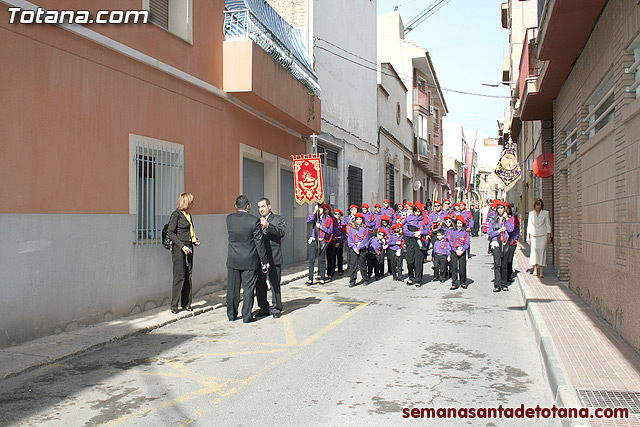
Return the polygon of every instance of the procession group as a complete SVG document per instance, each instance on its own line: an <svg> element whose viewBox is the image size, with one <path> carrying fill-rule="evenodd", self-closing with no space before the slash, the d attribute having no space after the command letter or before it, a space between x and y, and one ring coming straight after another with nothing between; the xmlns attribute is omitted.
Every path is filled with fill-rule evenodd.
<svg viewBox="0 0 640 427"><path fill-rule="evenodd" d="M471 256L470 245L472 230L480 228L476 221L482 221L482 231L487 234L489 242L488 250L494 257L494 292L507 291L512 278L512 263L520 232L520 224L518 218L512 214L512 206L500 200L486 201L481 220L475 205L475 215L468 209L465 200L452 204L450 200L434 201L431 210L418 201L398 203L395 209L391 206L389 200L385 199L382 204L376 203L372 212L368 204L351 205L347 216L339 209L332 210L328 204L317 204L306 222L313 226L309 241L309 273L307 285L314 285L314 259L318 258L318 283L325 283L331 280L334 274L342 275L344 245L347 244L348 265L350 272L349 288L356 286L358 270L364 286L384 276L386 258L387 273L393 276L393 281L403 281L403 265L406 261L408 276L406 285L420 287L423 283L423 265L430 258L433 264L433 281L445 282L451 279L451 290L468 287L467 272L467 259Z"/></svg>

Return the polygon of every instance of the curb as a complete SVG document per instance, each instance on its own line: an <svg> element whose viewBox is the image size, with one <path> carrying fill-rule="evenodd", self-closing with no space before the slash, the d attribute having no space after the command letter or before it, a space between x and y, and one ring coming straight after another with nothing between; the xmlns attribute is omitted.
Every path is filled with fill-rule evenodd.
<svg viewBox="0 0 640 427"><path fill-rule="evenodd" d="M557 407L576 408L583 408L576 392L572 385L554 342L547 328L546 323L543 317L535 303L530 304L531 298L529 297L527 289L520 280L520 273L516 279L521 296L526 308L526 312L533 329L536 340L539 347L553 396ZM564 419L560 421L564 426L571 427L588 427L584 420L580 419Z"/></svg>
<svg viewBox="0 0 640 427"><path fill-rule="evenodd" d="M197 316L224 306L223 302L208 306L194 309L192 313L184 311L176 315L167 313L167 306L163 306L131 316L119 318L110 321L82 327L70 332L66 332L41 338L12 347L5 348L0 350L0 381L37 369L46 365L57 363L65 359L90 351L95 350L108 344L128 338L132 336L146 333L183 319ZM281 286L306 277L309 271L305 269L299 272L289 274L281 278ZM198 301L194 305L205 303L208 298L213 297L225 290L226 286L216 285L210 292L198 297ZM47 356L42 355L49 353L55 345L55 354Z"/></svg>
<svg viewBox="0 0 640 427"><path fill-rule="evenodd" d="M143 334L188 317L194 317L224 306L220 304L195 309L191 312L182 312L178 315L166 314L166 306L143 312L136 315L84 327L72 332L58 334L42 338L20 345L0 350L0 364L3 368L0 372L0 381L40 368L89 351L95 350L113 342L119 341L135 335ZM41 356L45 347L50 348L56 345L58 353L51 356Z"/></svg>

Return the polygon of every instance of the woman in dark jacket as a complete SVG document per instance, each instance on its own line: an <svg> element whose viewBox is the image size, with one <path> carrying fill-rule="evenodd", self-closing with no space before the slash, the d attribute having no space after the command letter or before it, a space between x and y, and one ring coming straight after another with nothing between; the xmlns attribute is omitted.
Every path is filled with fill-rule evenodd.
<svg viewBox="0 0 640 427"><path fill-rule="evenodd" d="M190 212L195 197L189 193L184 193L180 195L177 204L177 209L171 214L167 231L167 235L173 244L172 252L173 270L173 280L171 304L171 313L178 313L178 305L179 299L184 310L188 311L192 311L191 305L192 297L192 285L191 281L193 261L193 250L194 246L198 246L200 243L195 234L193 222Z"/></svg>

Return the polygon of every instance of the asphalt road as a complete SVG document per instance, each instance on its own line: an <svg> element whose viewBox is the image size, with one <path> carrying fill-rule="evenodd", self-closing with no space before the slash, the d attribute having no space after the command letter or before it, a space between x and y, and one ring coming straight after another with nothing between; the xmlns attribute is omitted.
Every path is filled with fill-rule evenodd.
<svg viewBox="0 0 640 427"><path fill-rule="evenodd" d="M227 321L225 307L165 326L150 333L109 344L97 350L0 382L0 425L23 426L222 426L293 426L410 425L457 426L559 425L547 420L481 419L403 419L404 408L489 407L552 406L553 401L543 370L542 361L517 290L493 294L491 259L486 253L486 238L474 238L468 267L469 289L449 290L450 283L426 283L421 289L392 281L390 275L365 287L348 288L346 276L329 284L306 287L304 279L282 287L286 313L279 319L268 317L251 324ZM425 264L426 280L430 280L431 263Z"/></svg>

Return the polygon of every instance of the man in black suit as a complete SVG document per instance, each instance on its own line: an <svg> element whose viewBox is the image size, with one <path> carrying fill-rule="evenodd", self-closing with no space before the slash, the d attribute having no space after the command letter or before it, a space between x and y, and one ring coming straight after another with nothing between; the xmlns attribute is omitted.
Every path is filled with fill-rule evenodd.
<svg viewBox="0 0 640 427"><path fill-rule="evenodd" d="M471 211L474 224L474 226L472 232L472 236L476 237L479 235L480 225L480 212L478 204L474 202Z"/></svg>
<svg viewBox="0 0 640 427"><path fill-rule="evenodd" d="M283 308L281 296L281 273L283 260L282 255L281 242L285 235L285 222L283 217L272 213L269 198L263 198L258 201L257 206L261 216L260 220L264 237L267 253L267 257L270 265L267 273L260 272L256 289L257 300L260 307L260 312L263 312L265 308L269 308L267 300L267 290L266 279L268 274L272 292L272 304L270 308L270 312L274 318L280 318Z"/></svg>
<svg viewBox="0 0 640 427"><path fill-rule="evenodd" d="M237 319L238 307L240 300L240 290L241 284L244 292L244 299L242 309L243 323L255 321L252 311L254 296L254 291L258 278L258 274L261 269L261 263L269 267L263 235L259 219L248 213L250 205L247 196L241 195L237 197L235 205L237 212L233 214L228 215L226 219L228 232L228 255L227 259L228 277L228 282L226 298L228 319L232 321Z"/></svg>

